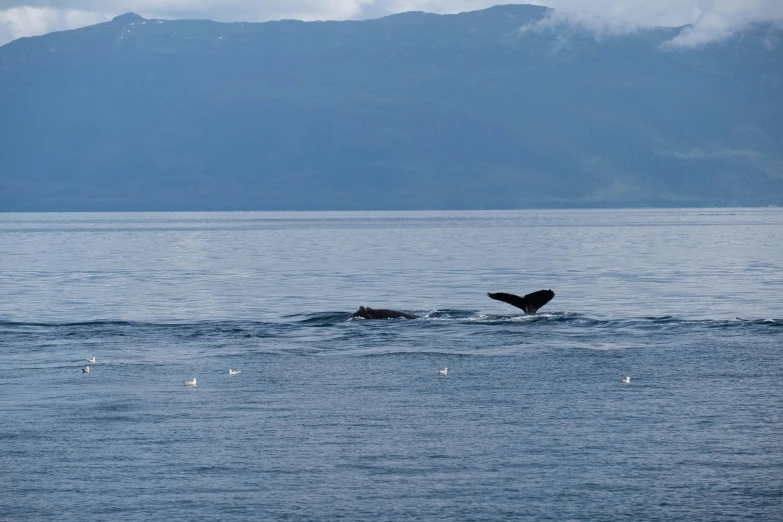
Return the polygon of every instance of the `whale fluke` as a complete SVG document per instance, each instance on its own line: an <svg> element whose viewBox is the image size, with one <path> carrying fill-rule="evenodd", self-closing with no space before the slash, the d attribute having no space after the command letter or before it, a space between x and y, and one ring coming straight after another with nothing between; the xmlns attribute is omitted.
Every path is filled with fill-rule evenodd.
<svg viewBox="0 0 783 522"><path fill-rule="evenodd" d="M375 309L368 307L360 306L358 310L350 316L353 318L374 319L390 319L399 318L414 319L420 317L416 315L404 312L386 309Z"/></svg>
<svg viewBox="0 0 783 522"><path fill-rule="evenodd" d="M556 294L550 289L548 290L541 290L528 294L523 297L507 293L488 293L487 295L493 299L505 302L521 309L527 314L535 314L535 312L549 302Z"/></svg>

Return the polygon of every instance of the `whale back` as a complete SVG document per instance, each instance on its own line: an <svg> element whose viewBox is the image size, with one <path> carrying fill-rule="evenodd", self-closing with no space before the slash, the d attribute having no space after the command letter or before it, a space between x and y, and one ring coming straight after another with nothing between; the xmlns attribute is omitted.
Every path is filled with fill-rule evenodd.
<svg viewBox="0 0 783 522"><path fill-rule="evenodd" d="M417 318L420 316L404 312L386 309L375 309L368 307L360 306L358 310L350 316L353 318L374 319L388 319L401 318L412 319Z"/></svg>

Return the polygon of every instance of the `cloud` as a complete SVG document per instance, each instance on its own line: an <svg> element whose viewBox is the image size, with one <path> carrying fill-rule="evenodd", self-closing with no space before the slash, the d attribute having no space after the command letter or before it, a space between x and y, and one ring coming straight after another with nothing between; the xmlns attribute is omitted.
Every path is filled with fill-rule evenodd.
<svg viewBox="0 0 783 522"><path fill-rule="evenodd" d="M412 10L446 14L485 8L510 0L4 0L0 0L0 45L15 38L88 25L109 19L116 15L131 11L149 18L202 18L220 21L264 21L288 18L306 20L339 20L372 18ZM722 39L754 22L767 21L783 23L783 0L539 0L535 3L556 9L556 14L548 23L577 24L596 31L618 33L658 26L677 27L691 25L670 43L674 46L698 46Z"/></svg>
<svg viewBox="0 0 783 522"><path fill-rule="evenodd" d="M652 27L680 27L688 25L680 34L668 43L674 47L695 47L722 40L754 23L763 22L783 23L783 3L779 0L656 0L652 1L632 0L546 0L545 4L557 10L546 23L553 24L574 24L583 26L600 33L624 33Z"/></svg>
<svg viewBox="0 0 783 522"><path fill-rule="evenodd" d="M44 7L16 7L0 11L0 45L17 38L38 35L58 30L73 29L106 21L110 16L105 13L72 9L59 9Z"/></svg>
<svg viewBox="0 0 783 522"><path fill-rule="evenodd" d="M53 31L76 28L105 21L125 12L134 12L148 18L178 19L187 18L209 19L219 21L241 21L256 22L281 19L322 20L328 19L341 20L363 18L363 8L378 0L210 0L0 0L0 45L16 38L43 34Z"/></svg>

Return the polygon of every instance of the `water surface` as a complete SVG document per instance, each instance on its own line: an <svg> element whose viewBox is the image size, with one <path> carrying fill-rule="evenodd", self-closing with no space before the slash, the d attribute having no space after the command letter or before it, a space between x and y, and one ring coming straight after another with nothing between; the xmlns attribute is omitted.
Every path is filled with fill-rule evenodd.
<svg viewBox="0 0 783 522"><path fill-rule="evenodd" d="M743 209L462 212L273 213L0 214L0 428L0 518L49 520L268 519L305 520L489 520L508 519L779 520L783 514L783 357L783 210ZM557 297L533 317L485 296L488 291L525 292L553 288ZM421 319L377 321L348 320L358 305L401 309L422 315ZM90 356L98 357L89 374L80 373ZM196 376L197 388L181 384ZM434 372L448 366L446 378Z"/></svg>

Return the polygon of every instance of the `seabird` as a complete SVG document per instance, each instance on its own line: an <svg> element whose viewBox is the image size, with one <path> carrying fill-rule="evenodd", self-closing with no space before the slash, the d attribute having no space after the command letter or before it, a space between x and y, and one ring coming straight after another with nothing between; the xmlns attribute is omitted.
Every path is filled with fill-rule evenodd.
<svg viewBox="0 0 783 522"><path fill-rule="evenodd" d="M84 368L82 368L82 372L85 373L89 373L90 371L90 367L88 366Z"/></svg>
<svg viewBox="0 0 783 522"><path fill-rule="evenodd" d="M192 381L184 381L184 385L187 386L194 386L195 388L197 381L198 380L194 377Z"/></svg>
<svg viewBox="0 0 783 522"><path fill-rule="evenodd" d="M621 378L621 382L628 384L629 384L631 379L628 376L622 379Z"/></svg>
<svg viewBox="0 0 783 522"><path fill-rule="evenodd" d="M235 370L229 369L229 374L231 375L235 375L241 373L241 370Z"/></svg>
<svg viewBox="0 0 783 522"><path fill-rule="evenodd" d="M437 374L442 375L447 375L448 368L446 367L442 370L437 370Z"/></svg>
<svg viewBox="0 0 783 522"><path fill-rule="evenodd" d="M96 358L94 357L87 359L87 362L92 364L96 363Z"/></svg>

